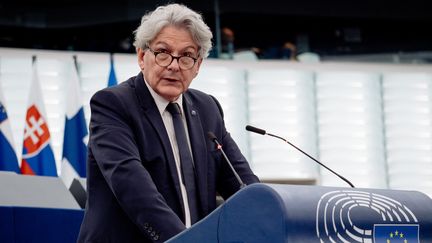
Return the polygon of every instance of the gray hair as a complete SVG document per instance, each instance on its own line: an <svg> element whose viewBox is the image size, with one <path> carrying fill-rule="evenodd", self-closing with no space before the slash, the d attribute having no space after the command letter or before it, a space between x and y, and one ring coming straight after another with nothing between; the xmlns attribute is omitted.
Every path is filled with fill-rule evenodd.
<svg viewBox="0 0 432 243"><path fill-rule="evenodd" d="M134 31L135 37L134 46L137 48L146 48L164 27L169 26L175 26L187 29L191 34L194 41L199 47L199 55L203 58L207 57L212 46L211 40L213 35L206 23L203 20L202 16L198 13L181 4L169 4L167 5L158 7L153 11L146 14L142 17L140 26Z"/></svg>

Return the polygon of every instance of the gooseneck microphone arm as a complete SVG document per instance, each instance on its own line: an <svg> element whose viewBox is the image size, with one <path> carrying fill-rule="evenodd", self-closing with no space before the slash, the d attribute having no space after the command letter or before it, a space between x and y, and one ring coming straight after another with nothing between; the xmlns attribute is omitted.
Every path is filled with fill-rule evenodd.
<svg viewBox="0 0 432 243"><path fill-rule="evenodd" d="M215 143L216 145L217 150L219 150L223 156L237 180L240 186L240 189L246 186L246 184L244 184L240 177L233 167L231 162L226 155L223 149L222 150L222 146L218 141L214 133L209 131L207 134L209 139Z"/></svg>
<svg viewBox="0 0 432 243"><path fill-rule="evenodd" d="M337 176L348 184L353 188L355 188L353 184L347 179L337 173L319 161L311 156L307 153L302 150L287 140L279 136L272 134L266 132L265 130L261 129L248 125L246 126L246 130L252 132L257 133L263 135L268 135L282 140L290 145L308 157L317 163L331 172Z"/></svg>

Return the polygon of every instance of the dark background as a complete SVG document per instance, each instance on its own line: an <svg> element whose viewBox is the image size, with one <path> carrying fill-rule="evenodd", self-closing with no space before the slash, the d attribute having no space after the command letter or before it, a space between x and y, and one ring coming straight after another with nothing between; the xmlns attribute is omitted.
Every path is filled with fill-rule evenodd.
<svg viewBox="0 0 432 243"><path fill-rule="evenodd" d="M280 1L272 0L260 1L232 0L218 0L219 16L221 27L227 26L234 30L236 49L255 47L263 49L273 46L279 46L287 40L296 44L300 52L311 51L324 55L338 55L432 51L432 1L419 0L401 1L380 0L370 1L357 1L353 0L337 1L313 0ZM107 52L135 52L131 45L133 37L132 32L139 25L141 16L147 11L153 10L156 6L165 4L169 1L146 1L128 0L124 1L44 0L12 0L0 2L0 46L7 47ZM215 1L181 1L186 5L203 14L205 20L215 34Z"/></svg>

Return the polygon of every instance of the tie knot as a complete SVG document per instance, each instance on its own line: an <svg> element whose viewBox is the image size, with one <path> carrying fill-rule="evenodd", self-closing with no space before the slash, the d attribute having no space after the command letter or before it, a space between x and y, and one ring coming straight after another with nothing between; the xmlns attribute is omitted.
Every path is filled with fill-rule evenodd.
<svg viewBox="0 0 432 243"><path fill-rule="evenodd" d="M176 115L181 114L181 111L179 106L178 103L169 103L166 109L168 109L166 110L172 114L170 115Z"/></svg>

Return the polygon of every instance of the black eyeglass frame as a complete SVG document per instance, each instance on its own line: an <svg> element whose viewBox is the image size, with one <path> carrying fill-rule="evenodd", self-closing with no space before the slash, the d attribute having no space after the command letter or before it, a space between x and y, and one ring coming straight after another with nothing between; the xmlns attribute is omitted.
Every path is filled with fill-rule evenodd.
<svg viewBox="0 0 432 243"><path fill-rule="evenodd" d="M188 70L192 69L195 65L198 59L190 56L175 56L169 53L161 51L155 51L150 48L151 47L146 47L146 49L147 49L153 53L155 57L155 63L162 67L167 67L172 64L172 62L176 59L178 63L180 69L184 70ZM169 55L171 57L171 61L166 65L162 65L158 63L157 55L162 54L160 53ZM189 68L182 68L180 60L182 58L191 58L193 61L193 65Z"/></svg>

